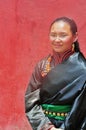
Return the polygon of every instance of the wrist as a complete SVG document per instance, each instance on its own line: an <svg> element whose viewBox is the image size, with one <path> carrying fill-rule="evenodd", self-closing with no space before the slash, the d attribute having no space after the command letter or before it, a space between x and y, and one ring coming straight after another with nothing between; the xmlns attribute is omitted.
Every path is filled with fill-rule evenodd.
<svg viewBox="0 0 86 130"><path fill-rule="evenodd" d="M53 128L56 128L52 125L48 130L53 130Z"/></svg>

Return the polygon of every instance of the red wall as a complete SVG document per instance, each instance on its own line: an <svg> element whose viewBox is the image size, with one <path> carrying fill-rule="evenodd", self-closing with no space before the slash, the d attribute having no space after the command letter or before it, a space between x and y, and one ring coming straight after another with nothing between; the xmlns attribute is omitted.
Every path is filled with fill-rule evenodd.
<svg viewBox="0 0 86 130"><path fill-rule="evenodd" d="M78 26L79 36L79 40L81 47L81 48L85 55L86 57L86 50L85 52L86 44L86 35L85 37L86 31L86 4L85 0L77 0L79 1L71 0L18 0L0 0L0 130L30 130L31 128L25 116L24 111L24 96L26 88L34 66L39 59L47 55L50 51L49 43L48 38L48 32L50 23L56 18L60 16L65 16L72 17L76 22Z"/></svg>

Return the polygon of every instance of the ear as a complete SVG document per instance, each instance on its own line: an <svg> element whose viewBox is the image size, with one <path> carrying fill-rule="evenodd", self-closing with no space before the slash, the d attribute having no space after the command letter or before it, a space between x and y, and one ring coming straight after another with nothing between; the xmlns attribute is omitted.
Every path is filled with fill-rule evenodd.
<svg viewBox="0 0 86 130"><path fill-rule="evenodd" d="M74 41L72 42L76 42L78 39L78 33L76 31L76 34L74 36Z"/></svg>

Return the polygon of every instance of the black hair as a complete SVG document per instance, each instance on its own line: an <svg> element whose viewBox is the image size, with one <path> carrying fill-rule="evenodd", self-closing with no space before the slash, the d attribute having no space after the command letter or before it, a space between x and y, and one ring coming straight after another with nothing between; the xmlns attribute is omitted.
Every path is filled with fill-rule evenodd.
<svg viewBox="0 0 86 130"><path fill-rule="evenodd" d="M51 28L54 23L59 21L63 21L69 24L70 26L70 28L73 34L76 34L77 30L77 26L74 20L70 18L66 17L60 17L56 19L51 23L50 28ZM74 41L75 51L76 52L80 52L80 49L78 39L75 43Z"/></svg>

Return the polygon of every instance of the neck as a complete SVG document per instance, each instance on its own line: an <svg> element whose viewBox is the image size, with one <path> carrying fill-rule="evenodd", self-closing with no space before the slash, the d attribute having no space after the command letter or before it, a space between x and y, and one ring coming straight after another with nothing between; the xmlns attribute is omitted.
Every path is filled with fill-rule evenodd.
<svg viewBox="0 0 86 130"><path fill-rule="evenodd" d="M56 64L62 63L62 61L66 60L68 57L74 53L74 51L72 51L71 49L64 52L65 53L60 53L53 51L53 57L55 61L55 65Z"/></svg>

